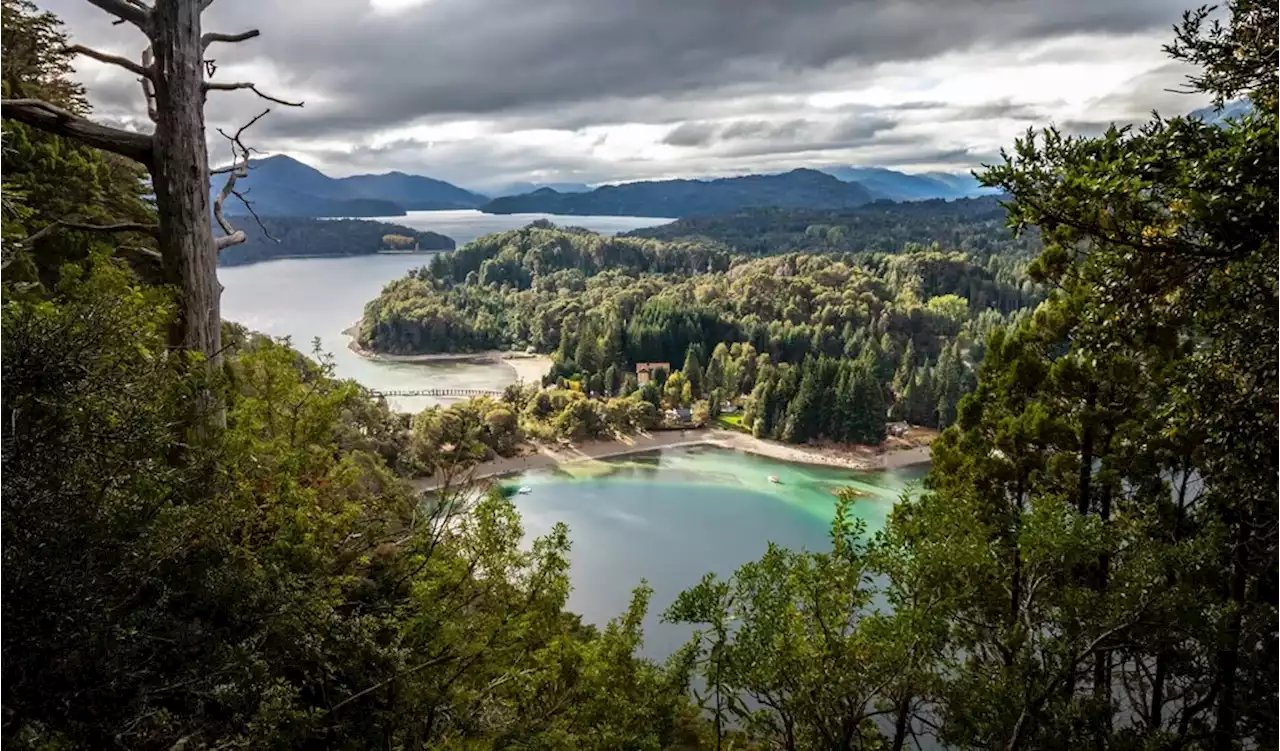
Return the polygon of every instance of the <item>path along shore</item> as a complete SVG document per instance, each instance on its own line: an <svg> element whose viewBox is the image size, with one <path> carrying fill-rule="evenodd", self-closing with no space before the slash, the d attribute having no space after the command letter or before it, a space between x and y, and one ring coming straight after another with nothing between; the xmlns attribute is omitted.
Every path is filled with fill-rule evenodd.
<svg viewBox="0 0 1280 751"><path fill-rule="evenodd" d="M918 431L911 441L892 439L883 447L856 446L791 445L757 438L743 433L715 428L658 431L610 440L587 441L580 444L553 446L541 443L533 445L534 451L521 456L497 458L474 466L466 476L473 481L535 470L550 469L564 465L616 457L668 448L702 445L741 451L787 462L840 467L865 471L897 468L928 461L932 431ZM434 476L410 480L418 491L430 491L438 488L442 481Z"/></svg>

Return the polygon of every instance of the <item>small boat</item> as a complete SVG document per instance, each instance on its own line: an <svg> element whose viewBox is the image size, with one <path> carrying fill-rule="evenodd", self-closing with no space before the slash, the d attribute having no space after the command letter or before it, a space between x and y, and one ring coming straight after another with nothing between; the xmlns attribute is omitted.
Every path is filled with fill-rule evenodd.
<svg viewBox="0 0 1280 751"><path fill-rule="evenodd" d="M769 482L776 484L779 484L780 482L779 478L775 475L770 475L768 478Z"/></svg>
<svg viewBox="0 0 1280 751"><path fill-rule="evenodd" d="M528 494L532 492L532 489L528 486L523 486L518 489L517 494Z"/></svg>

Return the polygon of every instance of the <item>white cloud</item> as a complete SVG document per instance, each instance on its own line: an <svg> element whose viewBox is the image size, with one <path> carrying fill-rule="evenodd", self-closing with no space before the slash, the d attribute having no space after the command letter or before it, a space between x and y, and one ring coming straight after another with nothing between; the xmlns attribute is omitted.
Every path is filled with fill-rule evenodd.
<svg viewBox="0 0 1280 751"><path fill-rule="evenodd" d="M472 186L519 180L599 182L677 176L721 175L840 163L967 171L1033 126L1064 122L1093 128L1106 121L1140 119L1152 106L1176 115L1204 102L1163 92L1181 73L1160 51L1183 0L1078 0L837 1L693 0L672 4L583 0L313 0L218 0L206 25L227 32L260 25L262 39L216 49L218 80L254 80L276 95L307 100L303 111L278 108L252 134L263 150L293 154L335 175L392 170L418 172ZM81 60L78 69L100 114L118 121L136 119L142 108L136 80L116 69ZM139 40L81 0L49 0L49 8L64 15L75 39L126 54ZM211 126L241 123L264 106L252 93L213 94L207 112Z"/></svg>

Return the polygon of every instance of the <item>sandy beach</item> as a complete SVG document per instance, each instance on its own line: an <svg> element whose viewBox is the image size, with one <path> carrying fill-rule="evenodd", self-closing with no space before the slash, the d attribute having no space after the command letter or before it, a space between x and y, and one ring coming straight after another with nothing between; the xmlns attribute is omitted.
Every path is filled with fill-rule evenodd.
<svg viewBox="0 0 1280 751"><path fill-rule="evenodd" d="M588 441L573 445L532 444L534 451L522 456L496 459L476 465L466 473L466 479L472 481L524 472L669 448L699 445L712 446L754 454L786 462L842 467L865 471L897 468L928 461L932 431L919 431L911 442L892 439L881 447L857 446L793 445L755 438L745 433L715 428L659 431L609 440ZM443 481L439 478L427 477L410 480L418 491L436 490Z"/></svg>
<svg viewBox="0 0 1280 751"><path fill-rule="evenodd" d="M348 337L348 348L357 355L363 358L376 361L410 363L464 362L473 363L502 363L514 371L517 380L537 384L550 369L552 364L552 359L544 355L509 351L490 350L468 353L442 353L411 355L397 355L372 352L361 347L356 340L355 335L358 324L354 324L342 333Z"/></svg>

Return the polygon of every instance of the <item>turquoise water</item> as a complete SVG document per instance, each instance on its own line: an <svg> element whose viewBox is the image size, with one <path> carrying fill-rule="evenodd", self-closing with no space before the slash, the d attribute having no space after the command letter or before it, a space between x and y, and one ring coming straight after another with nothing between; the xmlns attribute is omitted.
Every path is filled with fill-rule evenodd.
<svg viewBox="0 0 1280 751"><path fill-rule="evenodd" d="M626 609L632 589L644 578L655 590L646 624L645 654L663 658L687 640L688 629L658 622L661 613L682 589L692 586L709 570L724 576L764 553L770 541L792 548L826 549L837 489L850 486L865 494L854 504L854 513L866 522L869 534L879 530L903 487L924 477L926 466L872 473L794 464L712 447L681 447L649 454L591 463L582 477L558 471L532 471L504 482L509 491L524 485L530 492L513 496L529 535L545 534L559 520L569 525L572 544L570 574L573 586L568 607L590 623L603 624Z"/></svg>

